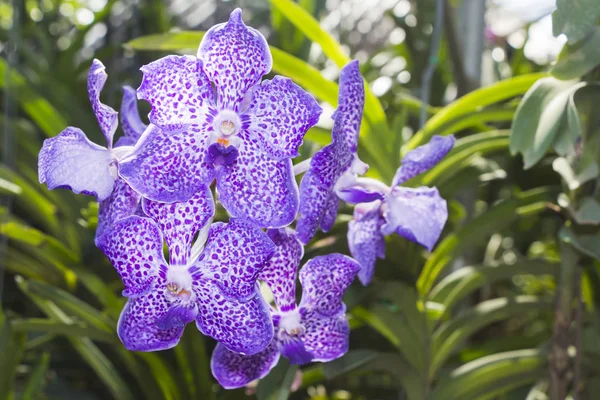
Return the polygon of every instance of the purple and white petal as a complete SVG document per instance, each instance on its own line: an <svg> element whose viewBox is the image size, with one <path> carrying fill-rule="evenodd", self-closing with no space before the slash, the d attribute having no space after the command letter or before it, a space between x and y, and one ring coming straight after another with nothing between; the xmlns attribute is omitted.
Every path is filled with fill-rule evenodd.
<svg viewBox="0 0 600 400"><path fill-rule="evenodd" d="M208 145L208 137L196 126L189 126L187 130L174 133L165 131L151 124L144 133L131 153L119 162L119 173L128 183L132 187L144 197L161 202L186 202L212 181L214 176L214 166L204 161Z"/></svg>
<svg viewBox="0 0 600 400"><path fill-rule="evenodd" d="M246 112L250 119L251 124L248 129L259 138L264 150L277 159L292 158L299 155L298 150L302 144L304 136L308 130L318 122L322 109L311 95L295 84L290 79L279 76L275 76L272 81L266 80L254 91L252 102Z"/></svg>
<svg viewBox="0 0 600 400"><path fill-rule="evenodd" d="M140 204L141 196L130 187L123 179L119 178L116 182L112 194L105 200L100 202L99 206L98 221L95 237L98 239L103 235L104 231L117 222L125 218L135 214Z"/></svg>
<svg viewBox="0 0 600 400"><path fill-rule="evenodd" d="M447 136L442 136L436 135L426 144L418 147L410 151L403 157L401 166L397 171L392 182L392 187L399 185L416 176L432 168L444 158L452 149L455 143L455 139L453 135Z"/></svg>
<svg viewBox="0 0 600 400"><path fill-rule="evenodd" d="M273 323L268 306L260 294L257 286L254 286L254 291L248 299L241 301L236 299L230 300L224 295L214 281L196 281L194 290L197 297L199 311L196 320L197 327L204 334L213 338L221 343L231 351L242 354L251 355L263 351L271 342L273 338ZM242 252L239 257L244 257Z"/></svg>
<svg viewBox="0 0 600 400"><path fill-rule="evenodd" d="M364 91L364 82L360 72L358 60L354 60L345 65L341 71L339 83L338 107L334 115L334 125L332 131L333 141L343 141L351 151L356 154L361 122L363 112L365 92Z"/></svg>
<svg viewBox="0 0 600 400"><path fill-rule="evenodd" d="M190 55L179 56L171 55L160 59L142 67L143 80L137 92L139 98L147 101L152 105L152 110L149 115L150 122L168 131L179 130L190 124L199 125L205 132L211 124L211 119L216 113L213 104L214 94L211 84L202 67L202 61Z"/></svg>
<svg viewBox="0 0 600 400"><path fill-rule="evenodd" d="M193 276L195 280L209 281L211 285L218 287L223 295L227 298L242 301L255 295L257 277L275 251L275 246L269 237L255 225L242 220L230 219L228 224L216 223L211 226L204 250L193 266Z"/></svg>
<svg viewBox="0 0 600 400"><path fill-rule="evenodd" d="M147 293L137 297L129 299L124 308L120 316L117 327L117 332L120 339L128 350L135 351L155 351L168 349L174 347L179 341L185 327L185 323L177 324L173 324L167 329L163 329L159 328L160 322L172 307L165 295L165 288L163 286L156 289L151 290Z"/></svg>
<svg viewBox="0 0 600 400"><path fill-rule="evenodd" d="M320 229L324 232L329 232L333 227L335 223L337 217L339 205L340 200L336 194L331 193L325 205L324 212L322 218L320 222Z"/></svg>
<svg viewBox="0 0 600 400"><path fill-rule="evenodd" d="M348 232L347 236L350 253L357 260L361 266L358 277L363 285L368 285L373 277L375 264L377 258L384 258L385 254L385 242L384 237L380 231L383 219L380 213L381 200L370 204L362 204L355 207L354 218L348 225Z"/></svg>
<svg viewBox="0 0 600 400"><path fill-rule="evenodd" d="M437 189L428 187L410 188L396 186L386 198L387 209L384 213L385 223L380 230L385 236L394 233L419 244L431 251L438 239L448 218L447 202L440 195Z"/></svg>
<svg viewBox="0 0 600 400"><path fill-rule="evenodd" d="M215 209L211 191L208 187L203 187L199 192L186 202L176 203L165 203L144 199L142 205L145 214L158 223L168 245L170 256L170 265L186 265L190 258L190 253L193 239L196 235L207 223L214 215Z"/></svg>
<svg viewBox="0 0 600 400"><path fill-rule="evenodd" d="M253 355L243 355L230 351L223 345L218 343L213 352L211 360L211 366L212 374L220 385L226 389L233 389L243 387L255 380L264 378L279 361L280 354L277 348L276 340L273 340L269 346L264 350Z"/></svg>
<svg viewBox="0 0 600 400"><path fill-rule="evenodd" d="M301 337L306 349L313 357L312 361L321 362L327 362L343 356L348 350L350 329L345 312L341 312L332 316L324 316L316 312L312 312L306 309L300 309L305 330Z"/></svg>
<svg viewBox="0 0 600 400"><path fill-rule="evenodd" d="M95 196L100 201L107 199L113 191L116 177L116 165L112 166L113 158L108 150L91 142L79 128L68 127L58 135L45 140L38 156L38 175L40 183L46 183L50 190L57 188L66 188L71 190L75 193L81 193Z"/></svg>
<svg viewBox="0 0 600 400"><path fill-rule="evenodd" d="M338 197L345 202L351 204L367 203L379 200L383 200L384 196L382 193L355 185L350 187L341 189L336 192Z"/></svg>
<svg viewBox="0 0 600 400"><path fill-rule="evenodd" d="M288 229L283 228L270 230L266 233L275 245L275 252L259 275L259 279L267 283L273 295L277 307L280 312L287 312L296 308L295 287L296 289L296 276L300 262L304 253L304 248L297 238L294 232Z"/></svg>
<svg viewBox="0 0 600 400"><path fill-rule="evenodd" d="M112 108L104 104L100 100L100 94L107 79L107 75L105 71L105 66L98 60L94 58L88 75L87 86L88 96L101 130L106 140L108 148L111 149L113 142L113 137L118 124L118 113Z"/></svg>
<svg viewBox="0 0 600 400"><path fill-rule="evenodd" d="M290 364L304 365L311 362L314 357L312 353L308 351L302 339L302 335L289 335L284 331L280 331L278 335L278 347L281 354L289 360Z"/></svg>
<svg viewBox="0 0 600 400"><path fill-rule="evenodd" d="M323 256L319 256L312 259L307 262L300 271L300 281L303 288L302 299L300 305L300 309L304 309L311 312L316 312L324 316L332 316L344 311L345 307L342 302L342 298L345 291L354 279L360 268L360 264L350 257L336 253Z"/></svg>
<svg viewBox="0 0 600 400"><path fill-rule="evenodd" d="M262 79L272 68L272 59L266 40L260 32L244 24L242 20L242 13L241 9L235 9L231 14L228 22L216 25L209 29L204 36L198 51L198 58L202 60L204 71L215 85L217 92L217 103L219 109L227 109L238 112L243 111L241 107L245 94Z"/></svg>
<svg viewBox="0 0 600 400"><path fill-rule="evenodd" d="M342 141L333 142L316 152L311 161L309 169L303 177L300 186L300 215L297 222L296 227L300 241L306 245L314 235L327 214L329 222L336 219L331 217L337 214L338 200L331 197L335 196L334 187L337 181L352 164L353 155ZM326 228L331 223L324 223ZM333 207L335 210L329 209Z"/></svg>
<svg viewBox="0 0 600 400"><path fill-rule="evenodd" d="M242 131L240 137L243 141L237 160L233 165L222 167L217 176L217 189L221 202L227 211L234 217L250 221L264 228L277 228L289 225L294 220L298 210L298 188L293 173L291 160L287 159L279 161L273 159L261 149L256 139L250 137L246 132Z"/></svg>
<svg viewBox="0 0 600 400"><path fill-rule="evenodd" d="M119 117L124 136L118 139L115 147L126 146L134 146L148 126L140 119L137 103L137 95L135 89L129 86L123 86L123 95Z"/></svg>
<svg viewBox="0 0 600 400"><path fill-rule="evenodd" d="M165 274L168 268L162 252L162 236L158 226L150 219L136 216L132 216L118 222L107 230L102 236L97 239L97 244L120 275L125 287L123 295L128 297L139 296L147 292L153 288L153 281Z"/></svg>

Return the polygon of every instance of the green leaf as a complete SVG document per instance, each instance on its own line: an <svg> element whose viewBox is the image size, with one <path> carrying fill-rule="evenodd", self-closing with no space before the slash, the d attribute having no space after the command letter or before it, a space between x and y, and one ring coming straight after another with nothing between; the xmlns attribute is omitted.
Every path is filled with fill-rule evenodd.
<svg viewBox="0 0 600 400"><path fill-rule="evenodd" d="M590 84L576 90L571 97L568 104L568 125L573 148L576 148L577 140L581 138L582 144L581 155L575 166L577 172L585 170L592 165L598 166L599 160L598 155L600 151L600 116L597 112L598 103L600 100L600 84Z"/></svg>
<svg viewBox="0 0 600 400"><path fill-rule="evenodd" d="M373 360L378 356L378 352L370 350L351 350L343 356L328 363L324 364L323 368L325 377L329 380L345 374L358 368Z"/></svg>
<svg viewBox="0 0 600 400"><path fill-rule="evenodd" d="M600 41L600 26L596 26L589 35L579 42L573 45L565 44L558 56L556 62L551 70L551 75L557 78L565 80L579 78L591 71L600 63L600 48L598 44Z"/></svg>
<svg viewBox="0 0 600 400"><path fill-rule="evenodd" d="M430 400L458 400L477 399L493 390L500 390L504 388L512 388L512 383L517 382L521 384L534 382L538 379L546 375L547 355L537 349L528 349L501 353L484 357L468 363L452 371L447 378L440 380L431 394Z"/></svg>
<svg viewBox="0 0 600 400"><path fill-rule="evenodd" d="M598 166L595 164L590 164L584 171L575 172L567 159L563 157L560 157L553 160L552 167L554 171L561 175L570 190L575 190L585 183L597 177L600 173Z"/></svg>
<svg viewBox="0 0 600 400"><path fill-rule="evenodd" d="M564 115L569 97L581 84L577 85L577 81L561 81L551 77L546 77L538 80L524 96L518 107L513 120L510 147L511 154L522 153L526 169L536 164L543 156L552 144L560 126L560 122Z"/></svg>
<svg viewBox="0 0 600 400"><path fill-rule="evenodd" d="M600 261L600 236L597 232L589 233L577 233L570 227L564 227L559 231L559 236L562 241L569 244L582 253L588 256Z"/></svg>
<svg viewBox="0 0 600 400"><path fill-rule="evenodd" d="M582 201L574 216L574 218L578 224L585 225L596 225L600 224L600 203L594 199L590 197L585 197Z"/></svg>
<svg viewBox="0 0 600 400"><path fill-rule="evenodd" d="M154 353L140 353L139 357L143 359L147 364L152 376L156 381L160 387L163 399L168 400L174 400L181 399L182 397L173 369L168 367L167 363L156 354Z"/></svg>
<svg viewBox="0 0 600 400"><path fill-rule="evenodd" d="M483 108L525 93L537 80L548 75L539 72L534 74L528 74L501 81L488 87L476 90L458 99L438 112L429 120L421 131L417 132L403 148L403 154L415 148L428 142L433 135L438 134L451 122Z"/></svg>
<svg viewBox="0 0 600 400"><path fill-rule="evenodd" d="M289 396L291 387L298 371L298 365L291 365L283 356L279 361L277 366L264 378L259 381L256 394L258 400L287 400Z"/></svg>
<svg viewBox="0 0 600 400"><path fill-rule="evenodd" d="M457 350L457 347L473 334L484 327L499 321L528 312L550 311L553 305L553 301L544 300L534 296L519 296L512 298L499 298L485 301L478 304L474 307L462 312L457 316L441 325L434 333L432 337L432 360L430 365L429 376L433 379L450 355Z"/></svg>
<svg viewBox="0 0 600 400"><path fill-rule="evenodd" d="M22 395L22 400L36 400L42 398L42 394L46 381L46 374L48 370L50 361L50 353L45 352L38 361L30 374Z"/></svg>
<svg viewBox="0 0 600 400"><path fill-rule="evenodd" d="M29 319L16 319L12 321L12 329L16 332L36 332L51 333L55 335L71 336L76 337L87 337L94 340L112 343L116 343L116 337L113 333L90 326L80 321L75 321L71 323L63 323L55 320L40 318L31 318Z"/></svg>
<svg viewBox="0 0 600 400"><path fill-rule="evenodd" d="M190 392L191 398L199 398L208 400L215 398L215 394L212 388L212 383L211 374L209 370L210 358L207 352L205 341L203 336L198 334L196 330L186 329L180 342L175 348L175 352L179 368L179 375L183 376Z"/></svg>
<svg viewBox="0 0 600 400"><path fill-rule="evenodd" d="M570 44L572 44L584 38L597 24L598 18L600 18L600 4L595 0L557 0L556 5L557 9L552 14L553 35L558 37L561 33L566 35Z"/></svg>
<svg viewBox="0 0 600 400"><path fill-rule="evenodd" d="M427 296L433 285L449 263L454 258L454 254L460 249L466 246L472 246L475 241L483 239L488 235L508 225L522 214L538 213L544 209L547 202L553 199L554 190L549 188L537 188L519 194L514 198L502 201L492 207L484 213L476 217L467 224L454 233L449 235L439 244L425 264L417 282L417 287L421 296Z"/></svg>
<svg viewBox="0 0 600 400"><path fill-rule="evenodd" d="M0 308L0 399L12 399L13 381L19 364L23 355L25 344L25 334L19 333L13 331L9 320Z"/></svg>

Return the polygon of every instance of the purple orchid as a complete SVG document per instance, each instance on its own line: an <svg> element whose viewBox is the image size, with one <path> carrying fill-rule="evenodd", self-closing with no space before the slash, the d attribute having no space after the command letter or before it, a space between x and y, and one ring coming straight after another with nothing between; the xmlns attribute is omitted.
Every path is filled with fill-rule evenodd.
<svg viewBox="0 0 600 400"><path fill-rule="evenodd" d="M340 199L353 204L357 203L382 199L379 192L366 189L356 185L357 175L363 175L369 167L359 159L357 153L357 147L364 102L364 86L363 79L360 73L358 61L351 61L342 69L340 77L338 108L334 115L334 126L332 132L332 143L319 150L311 159L309 167L300 184L300 214L296 227L299 238L304 244L308 243L315 234L319 227L326 233L334 224ZM301 172L300 164L295 171Z"/></svg>
<svg viewBox="0 0 600 400"><path fill-rule="evenodd" d="M91 142L80 129L73 127L68 127L55 137L45 140L38 159L38 173L40 183L46 183L50 190L57 188L67 188L76 193L81 193L95 196L100 201L106 200L112 194L118 175L118 163L132 148L127 146L119 147L113 147L113 137L118 124L117 113L114 109L102 103L99 97L107 78L104 65L100 61L95 59L89 71L87 84L88 96L101 130L107 142L107 147L103 147Z"/></svg>
<svg viewBox="0 0 600 400"><path fill-rule="evenodd" d="M430 142L407 153L402 161L402 165L397 171L392 182L392 188L385 187L381 192L385 199L355 205L354 218L348 225L348 242L351 255L362 265L358 276L363 285L367 285L372 279L376 259L385 257L385 236L394 233L423 246L431 251L437 241L448 218L447 203L440 195L437 189L426 187L413 188L398 186L410 179L430 169L443 159L454 146L455 140L453 136L434 136ZM366 187L371 180L362 178ZM374 187L381 187L381 182L374 182Z"/></svg>
<svg viewBox="0 0 600 400"><path fill-rule="evenodd" d="M211 362L211 368L214 376L223 387L228 389L242 387L254 380L264 377L277 363L281 354L295 364L303 364L314 361L325 362L341 357L347 352L350 328L345 314L346 309L342 299L344 292L351 283L360 269L360 265L349 257L339 254L320 256L308 261L300 271L300 279L303 289L302 298L298 307L295 298L295 278L299 263L303 255L303 247L294 233L281 229L269 231L269 235L276 245L276 251L266 267L261 271L259 278L271 288L277 309L272 309L272 316L275 329L275 336L269 346L263 351L250 356L238 354L229 350L223 344L218 344L214 351Z"/></svg>
<svg viewBox="0 0 600 400"><path fill-rule="evenodd" d="M243 218L263 227L279 227L288 225L293 221L298 209L298 190L292 171L291 157L296 157L306 131L317 122L322 110L312 97L289 79L278 76L261 82L261 78L271 70L272 62L270 51L264 37L256 30L245 25L242 20L241 10L235 9L227 22L210 28L200 44L197 56L168 56L143 67L144 79L138 91L138 97L148 101L153 108L149 116L151 124L139 140L133 153L121 163L120 173L134 189L149 199L165 202L186 201L215 178L221 203L233 217Z"/></svg>
<svg viewBox="0 0 600 400"><path fill-rule="evenodd" d="M128 300L119 320L117 329L119 337L127 349L138 351L153 351L171 348L178 343L186 324L194 320L201 332L215 339L228 349L237 353L254 354L264 350L273 338L273 326L267 305L260 295L256 281L258 275L275 250L272 241L257 227L245 221L233 219L227 224L221 223L210 224L214 209L210 191L197 193L187 204L144 203L145 209L158 223L149 218L132 216L118 222L102 236L99 246L119 273L125 286L123 294ZM171 262L166 263L162 250L163 236L160 227L163 231L170 250ZM196 232L201 232L192 250L192 239ZM202 212L194 211L193 207L200 208Z"/></svg>

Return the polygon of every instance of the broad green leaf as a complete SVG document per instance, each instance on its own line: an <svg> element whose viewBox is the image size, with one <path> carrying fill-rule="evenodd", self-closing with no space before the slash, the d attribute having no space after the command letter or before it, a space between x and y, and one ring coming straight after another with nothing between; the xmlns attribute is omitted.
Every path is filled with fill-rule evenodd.
<svg viewBox="0 0 600 400"><path fill-rule="evenodd" d="M525 383L533 382L547 375L547 355L539 350L529 349L501 353L481 358L463 365L450 373L448 377L440 380L431 394L430 400L458 400L477 399L493 390L511 387L514 382Z"/></svg>
<svg viewBox="0 0 600 400"><path fill-rule="evenodd" d="M511 98L525 93L537 80L546 76L544 73L535 73L520 76L502 81L487 87L476 90L458 99L449 105L443 108L430 119L421 131L417 132L403 148L403 154L429 141L432 136L440 133L445 126L452 121L481 109L485 107Z"/></svg>
<svg viewBox="0 0 600 400"><path fill-rule="evenodd" d="M553 305L553 301L544 300L534 296L519 296L512 298L499 298L485 301L478 304L474 307L466 310L442 325L435 331L432 337L431 348L432 359L429 371L430 378L435 377L438 371L451 354L456 351L458 346L473 334L484 327L496 322L515 316L534 311L550 311Z"/></svg>
<svg viewBox="0 0 600 400"><path fill-rule="evenodd" d="M596 26L590 34L579 42L573 45L565 44L558 56L556 62L551 70L551 74L556 78L566 80L579 78L591 71L600 63L600 48L598 44L600 41L600 26Z"/></svg>
<svg viewBox="0 0 600 400"><path fill-rule="evenodd" d="M20 73L10 68L4 58L0 58L0 88L7 88L12 92L22 108L49 138L61 132L67 125L66 120L62 116L47 100L42 97L34 90Z"/></svg>
<svg viewBox="0 0 600 400"><path fill-rule="evenodd" d="M472 246L474 241L481 240L490 234L507 226L522 214L530 215L542 211L548 201L553 200L554 190L549 188L536 188L519 194L512 199L504 200L493 206L486 212L476 217L467 224L454 233L449 235L439 244L425 264L417 282L418 290L422 296L427 296L437 279L451 261L458 250L466 246Z"/></svg>
<svg viewBox="0 0 600 400"><path fill-rule="evenodd" d="M291 387L298 371L298 365L292 365L282 356L278 363L265 378L261 379L258 384L256 394L258 400L287 400L289 396Z"/></svg>
<svg viewBox="0 0 600 400"><path fill-rule="evenodd" d="M25 335L22 333L14 332L11 327L11 321L6 317L0 308L0 399L11 399L13 390L13 380L15 376L17 368L23 355L25 343Z"/></svg>
<svg viewBox="0 0 600 400"><path fill-rule="evenodd" d="M360 367L373 360L378 356L377 352L370 350L351 350L340 358L324 364L323 369L326 379L333 379L355 369Z"/></svg>
<svg viewBox="0 0 600 400"><path fill-rule="evenodd" d="M433 301L441 303L448 309L452 308L459 301L485 285L491 285L502 280L509 280L516 276L523 275L552 275L557 276L559 271L560 265L557 263L553 263L541 260L529 259L519 260L514 264L502 264L494 266L470 266L461 268L453 272L440 281L431 291L429 298Z"/></svg>
<svg viewBox="0 0 600 400"><path fill-rule="evenodd" d="M585 169L579 172L575 172L569 161L563 157L558 157L553 161L552 166L553 170L559 174L560 174L570 190L576 190L583 184L597 177L600 173L597 164L591 164Z"/></svg>
<svg viewBox="0 0 600 400"><path fill-rule="evenodd" d="M577 233L570 227L564 227L559 231L559 236L562 241L569 244L582 253L597 260L600 260L600 235L598 232L584 233Z"/></svg>
<svg viewBox="0 0 600 400"><path fill-rule="evenodd" d="M546 77L538 80L524 96L518 107L513 120L510 147L511 154L522 153L526 169L531 167L541 159L553 142L566 108L569 97L578 86L576 81L561 81L551 77Z"/></svg>
<svg viewBox="0 0 600 400"><path fill-rule="evenodd" d="M579 207L574 216L574 218L578 224L587 225L596 225L600 224L600 203L596 200L590 197L585 197L582 201Z"/></svg>
<svg viewBox="0 0 600 400"><path fill-rule="evenodd" d="M588 84L574 92L569 100L568 107L568 125L574 149L577 144L577 139L582 141L581 155L576 165L576 170L579 172L587 169L592 165L598 166L600 159L598 155L600 152L600 116L597 112L598 103L600 100L600 84Z"/></svg>
<svg viewBox="0 0 600 400"><path fill-rule="evenodd" d="M116 336L112 333L88 325L80 321L75 321L72 323L63 323L54 320L41 318L31 318L29 319L16 319L12 321L12 327L15 332L34 332L51 333L54 335L58 335L80 337L87 337L94 340L113 343L116 342Z"/></svg>
<svg viewBox="0 0 600 400"><path fill-rule="evenodd" d="M556 5L557 9L552 14L552 24L554 37L562 34L566 35L569 43L573 44L582 39L596 26L600 15L600 3L595 0L557 0Z"/></svg>
<svg viewBox="0 0 600 400"><path fill-rule="evenodd" d="M160 387L163 399L168 400L176 400L182 398L182 395L176 379L174 371L155 353L140 353L139 357L143 359L147 364L152 376L156 381Z"/></svg>
<svg viewBox="0 0 600 400"><path fill-rule="evenodd" d="M22 395L22 400L36 400L42 398L42 393L46 383L46 374L48 370L50 361L50 353L45 352L38 361L30 374Z"/></svg>
<svg viewBox="0 0 600 400"><path fill-rule="evenodd" d="M214 399L216 395L212 389L212 383L211 374L209 370L210 358L207 351L204 337L195 330L187 329L184 333L182 339L175 348L175 353L179 369L179 375L182 375L186 381L191 398Z"/></svg>

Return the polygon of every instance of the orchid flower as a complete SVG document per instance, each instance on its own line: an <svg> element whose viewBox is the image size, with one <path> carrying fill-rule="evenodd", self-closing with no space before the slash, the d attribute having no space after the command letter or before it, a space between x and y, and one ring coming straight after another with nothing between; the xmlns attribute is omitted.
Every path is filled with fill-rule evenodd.
<svg viewBox="0 0 600 400"><path fill-rule="evenodd" d="M361 282L366 286L373 277L376 258L385 258L385 241L384 236L396 234L423 246L431 251L437 241L448 218L447 204L436 188L425 187L413 188L399 186L404 182L430 169L443 159L455 144L454 136L434 136L430 142L407 153L393 179L391 188L385 187L381 193L384 199L355 205L354 218L348 225L348 242L351 255L362 265L358 275ZM381 187L381 182L375 182L374 187Z"/></svg>
<svg viewBox="0 0 600 400"><path fill-rule="evenodd" d="M364 84L359 68L358 61L352 61L343 68L340 76L338 108L334 114L334 124L332 132L332 143L319 150L305 166L309 166L300 184L300 214L296 227L300 241L305 244L309 242L319 227L326 233L334 225L340 199L350 203L355 203L383 199L379 192L363 188L356 184L358 175L362 175L368 170L368 166L359 159L357 153L358 138L364 103ZM302 173L302 163L294 167L297 174Z"/></svg>
<svg viewBox="0 0 600 400"><path fill-rule="evenodd" d="M221 343L217 345L212 355L211 368L214 376L223 387L228 389L242 387L255 380L263 378L278 362L281 355L289 359L292 364L304 364L315 361L326 362L340 357L347 352L350 328L345 314L346 308L342 300L342 296L355 277L360 268L359 264L349 257L339 254L334 254L316 257L308 261L300 271L300 280L303 290L300 304L296 306L295 291L295 278L299 263L303 255L303 248L294 233L281 229L267 232L276 246L275 253L265 268L261 271L259 278L267 284L272 291L277 309L273 308L271 312L276 333L271 343L264 351L251 355L242 355L231 351Z"/></svg>
<svg viewBox="0 0 600 400"><path fill-rule="evenodd" d="M217 25L208 30L200 44L197 56L167 56L141 68L144 77L137 96L149 102L153 108L149 116L151 124L139 140L133 153L122 163L121 174L134 189L149 199L165 202L186 201L215 178L221 203L232 216L248 220L262 227L279 227L291 224L298 210L298 189L292 171L291 157L296 157L306 131L317 122L322 110L312 97L289 79L279 76L261 82L261 78L271 70L272 60L266 40L258 31L245 25L242 20L241 10L235 9L227 23Z"/></svg>

